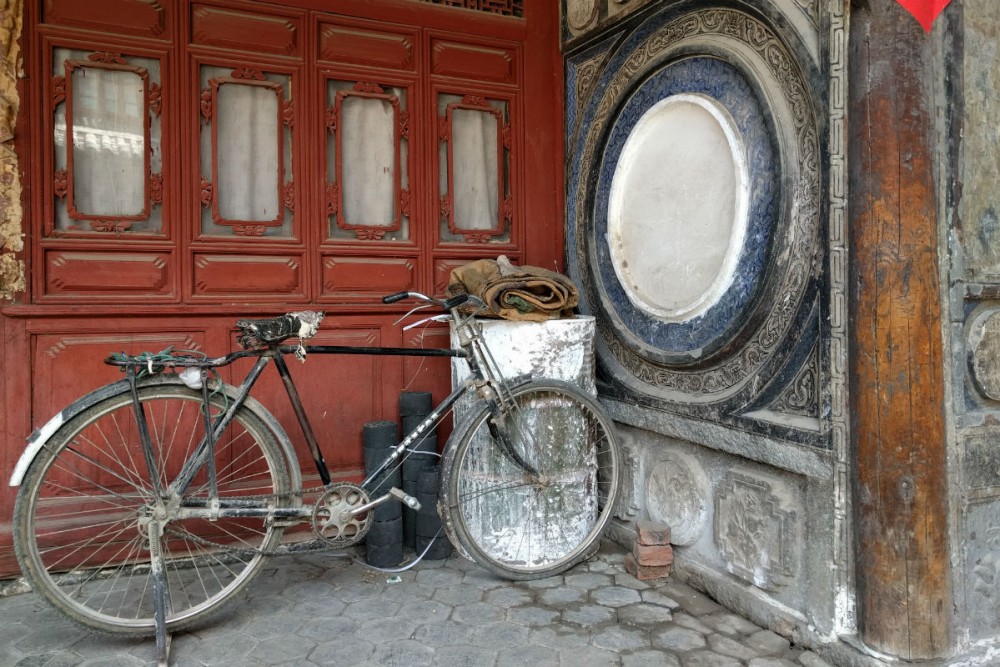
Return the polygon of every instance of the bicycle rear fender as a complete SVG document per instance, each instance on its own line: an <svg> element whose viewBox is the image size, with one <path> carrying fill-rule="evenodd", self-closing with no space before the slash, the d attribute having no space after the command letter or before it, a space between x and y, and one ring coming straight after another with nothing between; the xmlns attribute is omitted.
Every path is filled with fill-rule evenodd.
<svg viewBox="0 0 1000 667"><path fill-rule="evenodd" d="M15 487L20 485L31 463L52 436L64 424L83 411L103 400L130 391L128 380L122 380L99 388L78 399L55 415L44 425L36 430L28 437L26 447L15 467L8 486ZM279 422L261 403L252 397L247 397L244 402L244 406L264 423L273 433L285 456L288 470L294 489L301 488L301 474L295 453L290 440ZM138 380L140 386L163 385L181 385L185 384L174 374L162 374ZM224 383L221 388L229 398L235 399L238 393L238 388Z"/></svg>

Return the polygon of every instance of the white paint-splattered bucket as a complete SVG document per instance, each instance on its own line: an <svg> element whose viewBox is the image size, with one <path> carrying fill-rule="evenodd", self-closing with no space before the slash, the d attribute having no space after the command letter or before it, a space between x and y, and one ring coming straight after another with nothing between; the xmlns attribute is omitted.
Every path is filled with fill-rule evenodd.
<svg viewBox="0 0 1000 667"><path fill-rule="evenodd" d="M556 379L576 384L587 393L596 396L593 356L595 325L594 317L581 315L571 319L559 319L540 322L527 322L487 319L480 320L484 338L503 375L507 377L530 374L537 378ZM468 366L462 359L454 359L452 363L453 386L458 386L469 374ZM451 334L453 346L458 344L457 336L453 327Z"/></svg>

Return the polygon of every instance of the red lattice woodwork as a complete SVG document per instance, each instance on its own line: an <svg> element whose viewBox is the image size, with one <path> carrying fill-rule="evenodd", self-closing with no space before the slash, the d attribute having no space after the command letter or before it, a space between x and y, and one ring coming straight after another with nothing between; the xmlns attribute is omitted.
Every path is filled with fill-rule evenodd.
<svg viewBox="0 0 1000 667"><path fill-rule="evenodd" d="M489 104L484 97L473 95L466 95L461 102L447 105L444 117L439 125L439 140L447 144L447 194L441 198L440 210L452 234L463 237L467 243L478 244L488 243L492 238L504 234L513 216L513 202L506 193L507 182L504 176L511 143L510 127L504 122L504 114L502 110ZM455 174L453 137L453 112L462 109L487 113L496 118L497 128L497 190L498 194L496 227L488 229L472 229L461 227L455 217L454 194L454 178Z"/></svg>
<svg viewBox="0 0 1000 667"><path fill-rule="evenodd" d="M15 145L24 179L25 262L30 287L17 303L0 305L0 394L8 417L0 421L0 462L12 471L29 433L78 396L121 375L101 362L108 353L198 348L214 354L233 349L233 320L310 308L328 312L316 343L429 347L448 344L446 329L403 331L397 321L408 306L381 304L381 296L404 289L442 295L452 269L473 260L505 254L514 262L557 267L562 257L562 92L558 3L507 1L426 2L399 0L170 0L115 0L108 2L47 0L24 3L22 96ZM72 167L54 136L72 97L72 67L144 69L147 156L144 162L148 219L71 214ZM291 367L334 477L352 480L363 468L361 426L371 420L395 418L400 391L432 391L436 399L447 395L451 376L447 360L353 357L316 359ZM377 82L362 94L399 96L395 129L399 160L392 227L380 227L350 218L347 231L327 216L343 205L327 170L331 111L330 83ZM212 79L268 87L278 99L279 167L274 173L280 214L269 220L224 220L218 215L219 181L211 134L219 118ZM442 213L441 193L449 194L438 135L441 94L460 105L466 95L506 105L499 128L507 160L498 234L450 228ZM276 413L304 462L311 460L290 413L283 408L281 380L266 374L255 396ZM16 575L9 525L0 525L0 576ZM6 486L0 491L0 512L11 517L15 491ZM138 211L138 194L133 194L127 212ZM307 464L302 474L316 481Z"/></svg>
<svg viewBox="0 0 1000 667"><path fill-rule="evenodd" d="M125 231L131 227L130 221L144 220L149 217L151 204L150 199L151 186L150 181L150 127L149 123L150 107L150 74L143 68L129 65L120 53L104 51L92 53L89 57L89 62L71 60L65 62L65 77L60 77L66 108L65 112L67 141L66 146L65 195L68 216L74 220L89 220L90 227L95 231ZM76 127L74 123L74 97L71 85L66 85L67 80L71 81L75 72L80 69L98 69L113 71L131 72L141 79L143 86L143 173L145 182L142 210L137 214L111 216L101 213L99 218L93 214L79 211L76 206L74 191L74 161L76 137ZM106 174L107 179L115 178L113 174ZM64 198L57 191L57 197Z"/></svg>
<svg viewBox="0 0 1000 667"><path fill-rule="evenodd" d="M205 196L207 183L209 193L215 191L215 181L204 177L201 179L202 204L211 206L211 214L214 224L239 228L244 231L249 228L280 226L284 220L284 207L294 211L294 204L289 193L290 183L285 183L284 155L284 134L280 129L290 125L285 118L284 91L282 84L268 81L260 69L251 67L239 67L234 69L230 77L221 77L210 79L209 88L201 93L201 114L211 125L212 148L211 159L213 180L219 172L217 108L220 88L225 85L237 85L257 87L272 92L276 98L277 116L276 120L277 134L277 160L276 187L281 196L283 207L278 207L273 218L269 220L245 220L225 218L220 211L219 196ZM255 237L259 234L248 234Z"/></svg>
<svg viewBox="0 0 1000 667"><path fill-rule="evenodd" d="M341 229L354 231L360 240L377 240L383 238L386 233L400 230L402 221L401 190L401 172L400 143L408 133L408 126L404 136L401 106L398 96L386 92L380 85L373 83L357 82L351 90L341 90L336 94L334 103L326 114L328 131L334 135L336 160L334 167L334 182L327 190L327 213L336 217L336 224ZM394 116L393 129L393 217L388 225L372 225L359 221L353 222L346 219L343 197L344 162L342 117L343 103L348 97L381 100L392 106Z"/></svg>

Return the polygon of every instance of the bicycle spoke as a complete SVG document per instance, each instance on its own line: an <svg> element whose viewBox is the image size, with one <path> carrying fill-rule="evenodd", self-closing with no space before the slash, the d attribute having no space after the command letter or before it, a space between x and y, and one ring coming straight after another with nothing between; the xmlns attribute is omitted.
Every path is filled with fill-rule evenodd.
<svg viewBox="0 0 1000 667"><path fill-rule="evenodd" d="M140 522L147 511L166 512L162 545L166 593L170 607L167 624L173 630L198 622L237 594L260 568L264 557L279 544L282 528L263 518L221 516L211 521L194 518L171 520L172 507L202 507L209 499L204 465L194 473L191 488L173 501L152 498L148 467L141 451L131 394L128 390L101 400L59 427L25 477L15 510L18 557L33 562L28 572L33 587L52 603L86 625L116 633L149 634L154 632L153 577L146 536ZM260 495L270 498L295 498L284 465L284 454L268 427L250 411L238 408L230 425L219 434L215 452L218 468L218 497L237 499ZM203 397L172 378L140 380L137 390L147 422L155 475L164 489L204 441Z"/></svg>
<svg viewBox="0 0 1000 667"><path fill-rule="evenodd" d="M447 505L456 537L476 560L501 575L522 578L544 577L564 570L587 554L610 517L610 505L602 500L617 493L618 453L609 429L610 421L600 416L594 403L575 389L560 383L541 382L518 387L506 395L496 429L488 428L492 415L487 409L473 419L457 434L458 444L447 451Z"/></svg>

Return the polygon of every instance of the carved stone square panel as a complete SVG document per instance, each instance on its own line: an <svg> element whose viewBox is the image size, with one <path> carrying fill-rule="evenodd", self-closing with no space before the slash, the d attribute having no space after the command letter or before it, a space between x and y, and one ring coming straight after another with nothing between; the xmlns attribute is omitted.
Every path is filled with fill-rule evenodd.
<svg viewBox="0 0 1000 667"><path fill-rule="evenodd" d="M790 494L781 483L745 472L731 471L716 489L714 527L714 539L729 572L765 590L776 590L790 583L798 573L798 563L801 546L799 519L801 512L795 505Z"/></svg>

